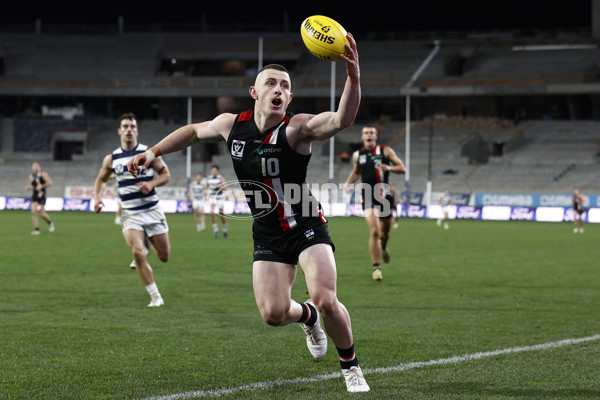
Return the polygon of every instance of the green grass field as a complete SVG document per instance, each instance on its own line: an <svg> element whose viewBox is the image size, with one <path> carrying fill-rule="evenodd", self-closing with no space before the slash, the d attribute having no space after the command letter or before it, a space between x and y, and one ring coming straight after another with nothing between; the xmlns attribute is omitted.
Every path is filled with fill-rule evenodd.
<svg viewBox="0 0 600 400"><path fill-rule="evenodd" d="M166 305L157 309L148 308L149 297L135 272L128 267L131 257L111 213L51 212L57 228L51 235L42 223L42 236L30 237L31 221L27 211L1 211L0 216L1 235L0 278L0 399L191 399L216 395L226 399L593 399L600 397L598 370L600 343L598 318L600 307L600 226L587 225L585 234L574 234L568 223L453 221L450 230L439 229L432 220L401 219L399 228L391 231L391 263L383 266L383 282L372 282L367 246L367 228L362 218L331 218L329 226L337 247L338 295L351 314L357 354L372 391L366 394L347 394L332 341L326 358L314 361L307 350L300 326L270 327L261 320L255 304L251 284L251 222L231 219L229 239L213 239L210 231L196 232L191 214L168 214L173 257L164 265L152 254L149 258ZM303 277L300 272L292 296L301 302L306 298ZM471 360L453 357L509 348L507 352ZM554 347L548 343L590 337L587 341ZM542 345L517 352L514 348Z"/></svg>

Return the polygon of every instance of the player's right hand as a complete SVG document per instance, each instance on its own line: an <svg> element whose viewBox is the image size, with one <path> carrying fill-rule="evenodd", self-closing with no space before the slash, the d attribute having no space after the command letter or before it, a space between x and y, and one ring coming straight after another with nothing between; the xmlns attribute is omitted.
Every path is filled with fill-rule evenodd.
<svg viewBox="0 0 600 400"><path fill-rule="evenodd" d="M137 172L138 170L148 168L149 166L155 158L155 154L151 150L147 150L146 152L138 154L135 156L128 162L127 167L128 171L132 176L136 177L138 176Z"/></svg>
<svg viewBox="0 0 600 400"><path fill-rule="evenodd" d="M94 204L94 211L95 213L99 213L104 206L104 203L100 200Z"/></svg>

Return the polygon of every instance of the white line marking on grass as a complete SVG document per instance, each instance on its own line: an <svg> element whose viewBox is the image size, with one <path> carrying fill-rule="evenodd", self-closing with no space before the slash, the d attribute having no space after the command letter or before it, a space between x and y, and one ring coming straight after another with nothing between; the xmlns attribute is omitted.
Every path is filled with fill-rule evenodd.
<svg viewBox="0 0 600 400"><path fill-rule="evenodd" d="M437 365L453 364L492 357L502 355L530 351L538 351L569 346L592 341L600 340L600 334L591 336L558 341L535 345L518 347L489 351L481 352L422 362L414 362L402 364L395 366L362 370L365 375L378 373L383 374L394 372L403 371ZM253 383L235 387L215 389L193 391L169 395L151 397L144 400L166 400L195 399L207 397L217 397L238 392L257 390L270 389L276 387L318 382L341 377L341 372L335 372L337 373L325 374L309 378L305 378L283 379Z"/></svg>
<svg viewBox="0 0 600 400"><path fill-rule="evenodd" d="M591 341L600 340L600 334L592 336L573 339L567 339L555 342L551 342L542 344L504 349L491 351L481 352L441 359L422 362L415 362L403 364L396 366L371 369L363 373L384 373L409 370L410 369L421 368L429 366L438 365L453 364L468 361L475 360L507 354L529 351L537 351L568 346Z"/></svg>

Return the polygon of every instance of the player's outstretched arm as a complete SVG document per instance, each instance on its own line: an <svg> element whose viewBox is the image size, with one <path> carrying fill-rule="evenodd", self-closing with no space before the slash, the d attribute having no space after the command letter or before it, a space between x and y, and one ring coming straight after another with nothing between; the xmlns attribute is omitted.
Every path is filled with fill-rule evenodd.
<svg viewBox="0 0 600 400"><path fill-rule="evenodd" d="M342 54L341 57L346 63L346 67L347 77L345 85L336 114L340 119L340 123L346 127L350 126L354 122L360 103L361 98L360 75L359 58L356 43L352 35L348 32L347 37L350 44L346 44L346 54Z"/></svg>
<svg viewBox="0 0 600 400"><path fill-rule="evenodd" d="M301 139L313 141L320 141L328 139L344 129L352 125L356 117L360 103L361 97L360 77L359 58L356 43L352 35L348 32L347 37L350 44L346 44L346 55L342 54L341 57L345 62L346 66L347 77L342 95L336 112L324 112L314 116L302 115L306 122L300 131Z"/></svg>
<svg viewBox="0 0 600 400"><path fill-rule="evenodd" d="M146 168L159 156L182 150L201 140L212 141L226 140L233 124L235 117L233 114L221 114L213 120L195 124L190 124L177 129L163 139L157 144L146 151L137 155L130 160L127 165L128 171L135 177L137 177L137 172L140 168Z"/></svg>

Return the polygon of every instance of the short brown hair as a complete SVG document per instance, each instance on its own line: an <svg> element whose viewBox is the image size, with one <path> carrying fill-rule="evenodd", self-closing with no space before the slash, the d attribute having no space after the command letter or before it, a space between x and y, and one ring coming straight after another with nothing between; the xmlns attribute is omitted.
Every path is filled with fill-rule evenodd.
<svg viewBox="0 0 600 400"><path fill-rule="evenodd" d="M375 130L375 133L379 133L377 128L376 126L371 124L366 124L368 125L363 126L361 130L361 134L364 130L368 129L372 129Z"/></svg>
<svg viewBox="0 0 600 400"><path fill-rule="evenodd" d="M129 113L125 113L120 116L119 119L119 123L118 125L120 129L121 123L122 121L127 119L129 120L133 120L137 121L137 119L134 113L130 112Z"/></svg>

